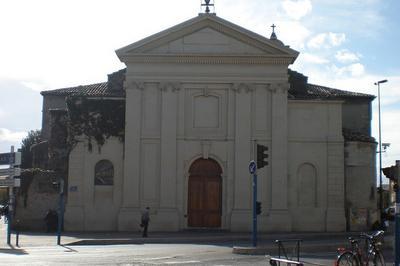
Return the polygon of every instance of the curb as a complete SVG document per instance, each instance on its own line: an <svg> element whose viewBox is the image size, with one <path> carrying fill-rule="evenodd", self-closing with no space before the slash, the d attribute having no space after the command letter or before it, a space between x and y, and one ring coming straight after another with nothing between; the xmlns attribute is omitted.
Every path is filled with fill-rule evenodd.
<svg viewBox="0 0 400 266"><path fill-rule="evenodd" d="M277 248L271 247L255 246L257 247L242 247L234 246L232 252L233 254L248 255L266 255L277 251Z"/></svg>
<svg viewBox="0 0 400 266"><path fill-rule="evenodd" d="M247 255L265 255L278 254L279 251L277 245L272 245L270 246L259 246L255 247L249 246L234 246L232 252L232 253L236 254ZM311 252L336 252L339 247L343 247L347 246L347 242L333 242L328 244L314 243L307 243L300 246L300 254L306 252L304 253ZM288 247L287 251L292 249Z"/></svg>

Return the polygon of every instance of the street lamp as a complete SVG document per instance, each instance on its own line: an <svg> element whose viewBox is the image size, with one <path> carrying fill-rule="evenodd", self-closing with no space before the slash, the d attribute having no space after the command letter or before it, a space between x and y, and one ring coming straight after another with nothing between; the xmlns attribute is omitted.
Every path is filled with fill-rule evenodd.
<svg viewBox="0 0 400 266"><path fill-rule="evenodd" d="M383 208L383 197L382 178L382 151L381 132L381 117L380 98L380 84L385 83L389 80L387 80L386 79L373 83L378 86L378 110L379 130L379 195L379 201L380 217L382 220Z"/></svg>

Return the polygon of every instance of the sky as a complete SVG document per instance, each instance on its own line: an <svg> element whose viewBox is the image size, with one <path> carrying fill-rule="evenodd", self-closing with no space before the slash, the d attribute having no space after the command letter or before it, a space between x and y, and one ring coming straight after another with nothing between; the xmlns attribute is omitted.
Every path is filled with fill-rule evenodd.
<svg viewBox="0 0 400 266"><path fill-rule="evenodd" d="M178 0L172 1L150 0L0 0L0 152L9 152L11 144L18 148L28 131L41 128L42 101L40 91L107 81L107 74L125 67L116 56L115 50L196 16L201 12L200 0ZM387 78L387 83L381 84L382 143L390 143L390 147L382 155L383 167L393 165L396 159L400 159L399 123L400 113L400 71L398 46L400 42L400 0L254 0L250 1L228 0L215 0L215 11L218 16L269 38L273 22L277 27L275 32L281 41L300 52L298 59L289 67L306 75L311 83L342 89L377 95L377 87L373 83ZM372 135L378 140L378 99L373 102Z"/></svg>

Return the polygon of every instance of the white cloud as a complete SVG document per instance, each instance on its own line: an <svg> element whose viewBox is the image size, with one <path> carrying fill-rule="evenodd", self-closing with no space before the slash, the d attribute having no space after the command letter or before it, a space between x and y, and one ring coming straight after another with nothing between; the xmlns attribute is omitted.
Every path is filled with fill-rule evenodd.
<svg viewBox="0 0 400 266"><path fill-rule="evenodd" d="M308 28L307 28L303 25L297 21L279 21L275 24L277 24L277 28L276 30L278 39L282 40L285 44L285 45L289 45L293 48L296 49L300 49L304 48L306 39L311 35L311 33Z"/></svg>
<svg viewBox="0 0 400 266"><path fill-rule="evenodd" d="M350 63L355 62L360 60L361 55L359 54L353 53L347 50L348 49L342 49L344 50L337 51L335 55L335 58L341 63Z"/></svg>
<svg viewBox="0 0 400 266"><path fill-rule="evenodd" d="M326 64L329 63L329 59L328 61L326 58L311 54L307 53L301 53L298 60L304 61L302 63L322 64Z"/></svg>
<svg viewBox="0 0 400 266"><path fill-rule="evenodd" d="M16 142L20 141L27 136L27 132L13 132L8 129L4 128L0 128L0 141L11 142Z"/></svg>
<svg viewBox="0 0 400 266"><path fill-rule="evenodd" d="M335 33L329 32L328 35L328 39L330 44L335 47L341 45L346 39L346 37L344 33Z"/></svg>
<svg viewBox="0 0 400 266"><path fill-rule="evenodd" d="M289 0L285 0L282 2L282 6L287 15L292 18L296 20L298 20L305 16L312 11L312 5L310 0L299 0L295 1Z"/></svg>
<svg viewBox="0 0 400 266"><path fill-rule="evenodd" d="M318 34L318 35L314 37L308 42L307 46L311 48L318 48L322 47L325 42L326 38L326 34Z"/></svg>
<svg viewBox="0 0 400 266"><path fill-rule="evenodd" d="M365 72L365 66L360 63L354 63L356 64L352 64L346 67L345 69L351 73L351 76L355 77L363 75Z"/></svg>
<svg viewBox="0 0 400 266"><path fill-rule="evenodd" d="M330 68L331 71L334 75L331 77L335 79L335 74L337 78L355 77L359 77L365 74L365 66L360 63L357 63L349 65L342 67L337 67L336 65L332 65Z"/></svg>
<svg viewBox="0 0 400 266"><path fill-rule="evenodd" d="M42 82L30 81L21 81L22 84L28 88L29 88L35 91L42 91L48 89L50 87Z"/></svg>
<svg viewBox="0 0 400 266"><path fill-rule="evenodd" d="M320 49L321 48L328 48L340 46L346 39L346 35L343 33L335 33L329 32L327 33L321 33L317 35L310 40L309 41L307 45L310 48Z"/></svg>

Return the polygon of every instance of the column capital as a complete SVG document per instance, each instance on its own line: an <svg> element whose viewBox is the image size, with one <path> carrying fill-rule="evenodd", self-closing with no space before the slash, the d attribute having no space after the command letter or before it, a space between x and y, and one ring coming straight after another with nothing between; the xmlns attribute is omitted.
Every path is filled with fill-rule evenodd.
<svg viewBox="0 0 400 266"><path fill-rule="evenodd" d="M273 83L269 84L269 89L274 93L279 93L286 94L287 92L290 88L290 84L286 82L282 82L280 83Z"/></svg>
<svg viewBox="0 0 400 266"><path fill-rule="evenodd" d="M161 82L159 83L158 84L158 88L163 92L169 92L167 91L173 92L177 92L181 89L182 85L180 82Z"/></svg>
<svg viewBox="0 0 400 266"><path fill-rule="evenodd" d="M135 80L125 80L124 85L124 89L126 90L131 89L144 90L145 84L143 81Z"/></svg>
<svg viewBox="0 0 400 266"><path fill-rule="evenodd" d="M242 93L243 92L247 93L251 92L255 90L255 88L254 84L250 83L243 83L237 82L239 83L233 83L231 84L231 88L234 92L238 93Z"/></svg>

